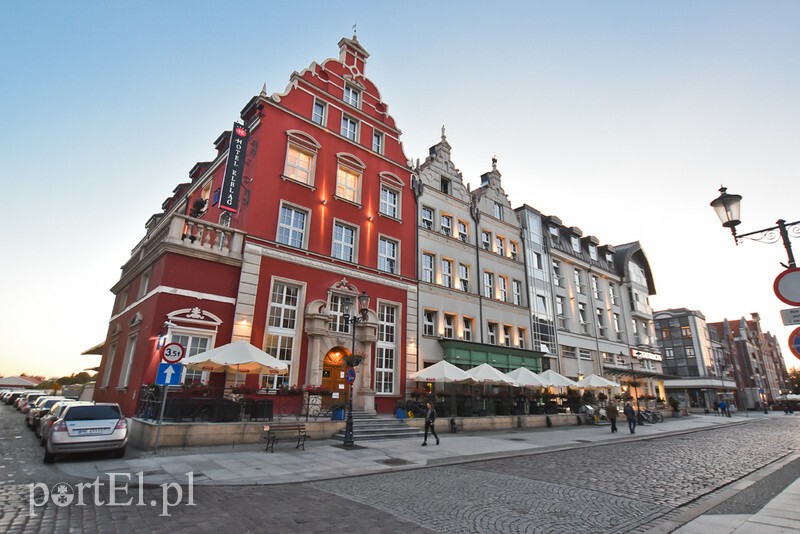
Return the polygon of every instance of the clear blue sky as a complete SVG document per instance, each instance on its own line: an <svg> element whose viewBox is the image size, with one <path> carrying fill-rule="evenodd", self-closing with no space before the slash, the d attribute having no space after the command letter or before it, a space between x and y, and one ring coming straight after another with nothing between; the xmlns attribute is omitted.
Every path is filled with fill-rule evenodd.
<svg viewBox="0 0 800 534"><path fill-rule="evenodd" d="M639 239L650 260L658 292L650 301L655 308L684 307L702 310L711 322L761 312L764 326L780 337L787 361L794 363L785 342L791 329L782 325L778 310L788 308L773 296L772 283L786 257L783 247L749 242L736 248L708 205L722 183L743 196L742 232L800 218L800 103L800 3L787 1L619 2L207 2L5 2L0 23L0 162L7 227L0 235L2 290L0 310L0 372L62 375L97 365L100 359L79 353L104 339L119 269L144 233L144 224L196 162L213 158L212 141L236 119L241 108L267 82L268 93L283 92L291 72L338 54L336 43L357 23L359 40L371 54L367 68L402 131L407 157L424 158L445 124L455 161L473 187L497 154L504 187L514 205L528 204L612 245Z"/></svg>

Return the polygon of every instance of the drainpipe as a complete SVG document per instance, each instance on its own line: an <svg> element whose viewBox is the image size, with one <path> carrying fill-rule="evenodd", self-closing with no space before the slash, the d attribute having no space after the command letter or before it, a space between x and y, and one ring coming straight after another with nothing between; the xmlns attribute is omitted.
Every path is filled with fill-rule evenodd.
<svg viewBox="0 0 800 534"><path fill-rule="evenodd" d="M480 212L477 205L477 197L473 194L471 198L470 207L470 214L475 223L475 245L476 257L477 279L477 292L479 303L479 321L480 343L484 344L483 315L482 279L482 273L480 265L480 242L479 238L480 230L479 226L480 216Z"/></svg>

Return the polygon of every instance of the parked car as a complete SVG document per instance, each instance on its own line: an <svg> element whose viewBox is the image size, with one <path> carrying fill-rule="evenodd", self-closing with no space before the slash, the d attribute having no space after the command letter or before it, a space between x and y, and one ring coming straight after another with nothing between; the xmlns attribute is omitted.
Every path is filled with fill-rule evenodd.
<svg viewBox="0 0 800 534"><path fill-rule="evenodd" d="M33 430L33 429L37 428L39 420L43 414L49 411L53 404L63 399L63 397L57 396L43 396L36 400L33 405L26 414L26 423L29 428Z"/></svg>
<svg viewBox="0 0 800 534"><path fill-rule="evenodd" d="M47 394L44 392L40 392L38 393L29 393L25 394L18 400L18 404L17 409L23 413L27 413L31 406L33 401Z"/></svg>
<svg viewBox="0 0 800 534"><path fill-rule="evenodd" d="M54 404L47 413L43 414L35 431L36 436L40 439L40 445L44 446L45 443L50 433L51 428L55 421L60 419L68 405L77 403L80 401L65 399ZM82 404L93 404L90 402L85 402Z"/></svg>
<svg viewBox="0 0 800 534"><path fill-rule="evenodd" d="M44 463L53 463L57 454L81 452L113 451L115 457L120 458L124 456L128 438L128 428L127 421L123 416L118 404L114 403L94 403L88 404L77 403L68 405L60 418L56 420L50 429L50 433L45 445Z"/></svg>

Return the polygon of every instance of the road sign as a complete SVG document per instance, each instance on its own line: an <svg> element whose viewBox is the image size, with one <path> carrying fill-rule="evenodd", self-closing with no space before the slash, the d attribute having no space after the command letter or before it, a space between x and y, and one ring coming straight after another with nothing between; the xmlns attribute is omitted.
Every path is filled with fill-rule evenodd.
<svg viewBox="0 0 800 534"><path fill-rule="evenodd" d="M800 327L798 327L790 334L789 339L789 347L791 352L800 360Z"/></svg>
<svg viewBox="0 0 800 534"><path fill-rule="evenodd" d="M783 322L783 324L788 326L793 325L800 325L800 308L789 308L791 309L781 310L781 315Z"/></svg>
<svg viewBox="0 0 800 534"><path fill-rule="evenodd" d="M356 377L356 373L354 368L353 367L349 367L345 373L345 377L346 381L350 384L354 383Z"/></svg>
<svg viewBox="0 0 800 534"><path fill-rule="evenodd" d="M776 295L780 300L787 304L794 306L800 306L800 268L788 268L777 276L774 282L773 288Z"/></svg>
<svg viewBox="0 0 800 534"><path fill-rule="evenodd" d="M160 363L156 377L156 385L178 385L180 382L182 367L180 364Z"/></svg>
<svg viewBox="0 0 800 534"><path fill-rule="evenodd" d="M161 356L163 361L170 364L177 363L184 358L184 347L177 343L169 343L162 348Z"/></svg>

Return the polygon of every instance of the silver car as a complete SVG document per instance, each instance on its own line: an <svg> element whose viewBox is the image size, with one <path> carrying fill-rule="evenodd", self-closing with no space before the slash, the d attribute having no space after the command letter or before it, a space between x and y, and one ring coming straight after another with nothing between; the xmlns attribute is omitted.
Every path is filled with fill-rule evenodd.
<svg viewBox="0 0 800 534"><path fill-rule="evenodd" d="M38 426L39 420L43 414L49 411L53 404L60 400L64 400L64 396L43 396L35 400L25 415L26 419L26 423L29 428L34 429Z"/></svg>
<svg viewBox="0 0 800 534"><path fill-rule="evenodd" d="M128 438L128 428L127 423L117 403L75 403L66 406L60 418L55 421L50 429L49 435L45 444L44 463L53 463L57 454L105 451L113 451L115 457L120 458L124 456Z"/></svg>
<svg viewBox="0 0 800 534"><path fill-rule="evenodd" d="M41 416L38 426L34 429L36 437L40 438L40 444L43 446L50 432L50 430L55 421L61 417L67 405L80 402L68 399L63 399L52 406L49 410ZM83 404L90 404L92 403L87 401Z"/></svg>

